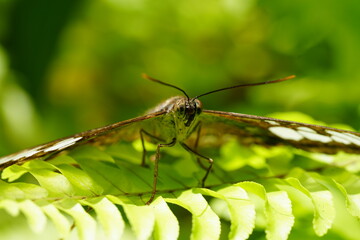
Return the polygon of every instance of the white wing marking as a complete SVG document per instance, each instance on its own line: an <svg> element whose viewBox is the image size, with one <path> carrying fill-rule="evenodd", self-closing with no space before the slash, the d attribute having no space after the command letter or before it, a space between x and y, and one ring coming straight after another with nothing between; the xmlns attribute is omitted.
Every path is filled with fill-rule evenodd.
<svg viewBox="0 0 360 240"><path fill-rule="evenodd" d="M337 142L348 145L352 143L352 139L349 136L345 135L342 133L331 130L326 130L327 133L331 134L332 139Z"/></svg>
<svg viewBox="0 0 360 240"><path fill-rule="evenodd" d="M332 138L328 136L322 135L318 133L314 130L310 128L306 127L298 127L297 129L299 133L305 137L306 138L312 141L318 141L323 143L327 143L332 141Z"/></svg>
<svg viewBox="0 0 360 240"><path fill-rule="evenodd" d="M270 120L266 120L264 121L272 125L280 125L278 122Z"/></svg>
<svg viewBox="0 0 360 240"><path fill-rule="evenodd" d="M339 143L350 144L354 144L358 146L360 146L360 137L357 136L353 134L349 133L342 133L330 130L327 130L325 131L332 135L332 138L336 141L341 142Z"/></svg>
<svg viewBox="0 0 360 240"><path fill-rule="evenodd" d="M350 138L352 142L357 145L360 146L360 137L350 133L342 133L345 135L349 137L349 140Z"/></svg>
<svg viewBox="0 0 360 240"><path fill-rule="evenodd" d="M73 138L68 138L56 143L53 145L49 147L44 149L43 151L45 152L49 152L54 151L61 150L70 146L74 144L83 137L71 137Z"/></svg>
<svg viewBox="0 0 360 240"><path fill-rule="evenodd" d="M293 140L298 141L304 138L304 137L295 130L290 128L284 127L270 127L269 130L270 131L277 136L283 139L289 140Z"/></svg>
<svg viewBox="0 0 360 240"><path fill-rule="evenodd" d="M0 158L0 164L7 163L5 162L15 161L26 158L29 158L39 153L43 152L45 153L54 151L58 151L73 145L81 139L84 137L72 137L60 141L46 148L46 145L41 145L31 149L27 149L17 153L13 154Z"/></svg>
<svg viewBox="0 0 360 240"><path fill-rule="evenodd" d="M43 145L42 145L35 148L22 151L15 154L9 155L5 157L1 158L0 159L0 164L10 161L16 161L20 159L30 157L42 151Z"/></svg>

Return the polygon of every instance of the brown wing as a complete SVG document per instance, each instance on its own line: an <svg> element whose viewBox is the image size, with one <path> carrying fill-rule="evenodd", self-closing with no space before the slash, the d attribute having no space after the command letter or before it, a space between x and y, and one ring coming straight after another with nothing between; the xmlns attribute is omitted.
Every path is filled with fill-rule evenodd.
<svg viewBox="0 0 360 240"><path fill-rule="evenodd" d="M167 112L162 111L148 114L147 115L119 122L103 127L90 130L67 137L59 139L43 144L6 156L0 158L0 169L1 169L14 164L22 163L29 160L40 158L45 158L52 155L86 143L97 145L105 145L113 143L122 139L131 141L138 138L141 125L146 124L150 121L153 121Z"/></svg>
<svg viewBox="0 0 360 240"><path fill-rule="evenodd" d="M332 154L342 151L350 153L360 153L360 133L327 127L277 119L243 114L225 112L208 110L204 110L200 118L202 126L202 135L214 135L220 138L227 134L236 136L240 142L246 145L254 144L258 144L266 146L287 145L313 152L318 152Z"/></svg>

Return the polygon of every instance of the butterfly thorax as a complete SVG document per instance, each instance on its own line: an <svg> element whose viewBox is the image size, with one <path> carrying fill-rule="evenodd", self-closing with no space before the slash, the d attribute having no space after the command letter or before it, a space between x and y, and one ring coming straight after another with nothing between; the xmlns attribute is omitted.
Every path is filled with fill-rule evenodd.
<svg viewBox="0 0 360 240"><path fill-rule="evenodd" d="M198 117L202 111L202 103L197 99L189 99L186 97L181 96L177 96L169 99L158 105L158 106L151 110L151 112L164 111L168 112L164 116L162 123L165 129L169 124L172 130L173 134L169 134L177 139L177 141L184 141L194 130L198 122Z"/></svg>

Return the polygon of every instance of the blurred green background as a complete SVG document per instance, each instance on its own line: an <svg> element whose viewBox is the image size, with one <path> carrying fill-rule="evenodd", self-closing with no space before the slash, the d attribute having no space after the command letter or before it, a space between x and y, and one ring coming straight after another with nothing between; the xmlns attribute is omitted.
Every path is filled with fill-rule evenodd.
<svg viewBox="0 0 360 240"><path fill-rule="evenodd" d="M152 83L139 77L143 73L179 86L193 96L215 89L238 84L270 80L294 74L298 77L289 82L252 88L232 90L207 96L201 99L207 109L238 112L263 116L274 112L289 111L300 111L326 123L344 123L360 130L359 84L360 70L358 64L360 49L360 3L354 1L318 0L269 1L253 0L175 0L122 0L79 1L71 0L0 0L0 155L78 132L138 116L164 99L179 94L176 90Z"/></svg>

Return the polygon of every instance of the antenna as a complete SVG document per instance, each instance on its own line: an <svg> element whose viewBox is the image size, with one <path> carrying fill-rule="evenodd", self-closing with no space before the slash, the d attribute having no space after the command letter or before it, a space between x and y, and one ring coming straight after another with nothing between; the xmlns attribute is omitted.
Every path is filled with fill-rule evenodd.
<svg viewBox="0 0 360 240"><path fill-rule="evenodd" d="M255 86L269 84L276 83L288 80L295 78L295 75L289 75L291 76L287 76L287 77L275 80L268 81L255 83L243 84L233 86L219 89L215 90L199 95L193 98L196 99L197 99L203 96L217 92L226 90L231 89L243 87Z"/></svg>
<svg viewBox="0 0 360 240"><path fill-rule="evenodd" d="M160 84L174 88L180 91L186 96L188 100L190 99L186 92L182 89L176 86L172 85L168 83L163 82L157 79L155 79L151 77L144 73L142 75L143 78L151 81L156 82Z"/></svg>

